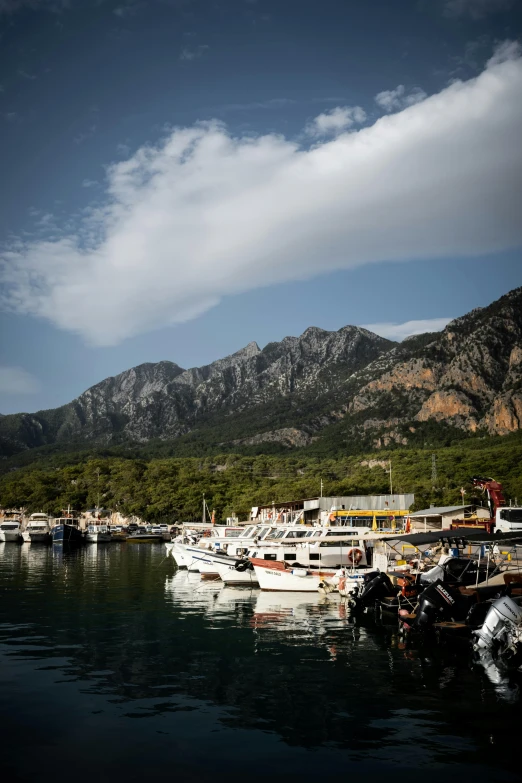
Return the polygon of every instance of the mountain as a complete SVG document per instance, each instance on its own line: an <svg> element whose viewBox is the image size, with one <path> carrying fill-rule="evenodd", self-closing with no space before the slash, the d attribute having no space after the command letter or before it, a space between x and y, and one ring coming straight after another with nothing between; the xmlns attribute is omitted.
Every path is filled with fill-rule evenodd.
<svg viewBox="0 0 522 783"><path fill-rule="evenodd" d="M95 443L106 444L125 441L144 442L153 439L172 439L189 432L214 416L222 417L258 408L281 398L323 394L341 380L367 365L392 347L393 343L361 328L348 326L334 333L311 327L299 337L287 337L278 343L270 343L262 351L254 341L234 354L204 367L184 370L174 363L165 361L155 364L143 364L93 386L72 402L57 409L30 414L19 414L3 417L0 423L0 446L4 454L11 454L24 449L55 443Z"/></svg>
<svg viewBox="0 0 522 783"><path fill-rule="evenodd" d="M416 336L397 344L358 327L347 326L334 333L310 326L300 337L287 337L262 349L254 342L232 355L204 367L185 370L170 361L140 365L91 387L74 401L54 410L0 417L0 447L4 455L51 444L64 445L144 443L153 440L174 442L188 454L198 444L208 450L250 448L256 450L298 447L341 439L345 443L377 448L418 442L427 431L450 431L459 436L475 433L502 435L522 428L522 288L515 289L490 305L452 321L443 332Z"/></svg>

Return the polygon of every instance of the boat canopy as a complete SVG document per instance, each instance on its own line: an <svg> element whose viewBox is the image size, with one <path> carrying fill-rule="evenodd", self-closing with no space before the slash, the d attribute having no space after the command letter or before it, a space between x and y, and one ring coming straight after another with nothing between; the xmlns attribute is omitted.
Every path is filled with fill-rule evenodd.
<svg viewBox="0 0 522 783"><path fill-rule="evenodd" d="M398 542L409 544L414 547L422 546L429 544L457 541L463 542L484 543L493 543L499 541L507 542L510 541L518 541L522 544L522 531L510 533L502 533L488 534L482 529L460 527L454 530L432 531L432 532L409 534L377 537L373 540L385 541L391 544Z"/></svg>

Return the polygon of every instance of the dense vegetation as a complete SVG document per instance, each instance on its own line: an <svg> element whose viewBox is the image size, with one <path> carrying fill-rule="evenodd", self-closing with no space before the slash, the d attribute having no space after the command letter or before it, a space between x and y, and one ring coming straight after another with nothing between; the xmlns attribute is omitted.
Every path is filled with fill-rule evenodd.
<svg viewBox="0 0 522 783"><path fill-rule="evenodd" d="M32 450L30 458L19 456L17 463L4 461L0 485L0 505L4 507L24 507L31 511L58 513L69 505L77 509L91 508L99 503L104 507L142 516L149 520L191 520L200 517L203 492L209 506L216 509L218 519L223 519L234 512L244 519L252 506L297 498L318 496L322 478L325 495L388 493L390 488L386 462L391 459L394 492L415 492L417 510L431 504L460 504L462 485L467 490L466 501L480 500L472 490L468 479L473 475L491 475L503 483L507 499L522 501L522 434L518 433L503 438L469 439L444 447L405 448L354 455L328 457L308 449L292 452L292 456L228 454L199 457L161 457L130 450L107 449L103 452L54 453L48 449L39 453ZM437 482L432 482L432 454L436 454Z"/></svg>

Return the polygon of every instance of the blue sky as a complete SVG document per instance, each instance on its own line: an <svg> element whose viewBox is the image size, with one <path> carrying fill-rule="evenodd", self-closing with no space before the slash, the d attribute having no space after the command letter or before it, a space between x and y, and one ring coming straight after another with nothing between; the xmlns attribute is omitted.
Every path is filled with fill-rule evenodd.
<svg viewBox="0 0 522 783"><path fill-rule="evenodd" d="M65 403L97 381L142 362L169 359L185 367L205 364L256 340L260 346L314 325L333 330L349 323L372 325L383 334L397 338L420 325L393 329L390 325L423 320L438 325L521 285L520 182L520 54L516 44L522 34L521 4L504 0L333 1L151 0L147 2L0 0L0 141L3 186L0 190L0 242L3 262L0 361L0 412L32 411Z"/></svg>

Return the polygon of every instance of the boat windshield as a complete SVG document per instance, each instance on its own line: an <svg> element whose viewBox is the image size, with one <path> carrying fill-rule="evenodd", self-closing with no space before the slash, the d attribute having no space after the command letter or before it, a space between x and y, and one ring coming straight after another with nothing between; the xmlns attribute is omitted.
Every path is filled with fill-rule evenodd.
<svg viewBox="0 0 522 783"><path fill-rule="evenodd" d="M303 530L289 530L285 538L288 539L298 539L305 538L307 535L307 531L303 529Z"/></svg>

